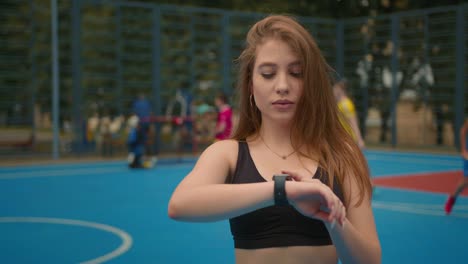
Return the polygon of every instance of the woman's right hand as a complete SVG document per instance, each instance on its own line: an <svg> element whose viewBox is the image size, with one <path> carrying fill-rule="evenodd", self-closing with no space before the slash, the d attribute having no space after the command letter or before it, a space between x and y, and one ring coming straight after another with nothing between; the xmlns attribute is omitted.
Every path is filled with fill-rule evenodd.
<svg viewBox="0 0 468 264"><path fill-rule="evenodd" d="M346 210L340 199L339 199L327 185L323 184L320 180L308 177L302 177L297 173L289 171L282 172L289 174L295 180L286 182L286 192L289 203L296 208L299 212L308 217L321 220L332 224L337 222L343 226L346 216Z"/></svg>

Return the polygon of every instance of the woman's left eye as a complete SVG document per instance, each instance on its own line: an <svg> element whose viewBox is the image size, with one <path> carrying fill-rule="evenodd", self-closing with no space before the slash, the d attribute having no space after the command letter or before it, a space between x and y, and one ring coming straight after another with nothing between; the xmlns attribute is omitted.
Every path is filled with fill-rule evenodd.
<svg viewBox="0 0 468 264"><path fill-rule="evenodd" d="M298 78L302 78L303 75L302 72L291 72L290 74L294 77Z"/></svg>

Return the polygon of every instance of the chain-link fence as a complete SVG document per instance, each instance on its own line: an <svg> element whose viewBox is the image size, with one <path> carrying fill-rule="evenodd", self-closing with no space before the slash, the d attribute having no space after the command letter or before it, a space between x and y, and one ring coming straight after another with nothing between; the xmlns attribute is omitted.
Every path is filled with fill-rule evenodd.
<svg viewBox="0 0 468 264"><path fill-rule="evenodd" d="M11 0L0 3L0 133L0 153L9 155L14 154L50 155L53 148L53 114L58 115L60 132L58 136L60 155L83 153L112 155L126 150L126 121L132 112L132 104L139 94L145 95L151 104L155 122L156 144L162 152L200 150L197 119L189 120L189 142L180 143L180 129L170 123L166 117L181 115L182 111L194 117L197 109L174 104L180 94L194 106L213 103L213 95L221 91L234 97L236 70L233 62L240 53L248 28L265 14L131 2L95 0L81 1L69 0L59 1L58 9L59 69L59 111L53 113L51 37L51 9L49 0ZM468 15L467 4L442 8L397 13L390 15L340 20L299 17L316 39L330 65L350 81L349 92L356 104L360 125L368 145L415 146L436 146L453 150L458 143L457 132L468 111L466 84L467 40L466 20Z"/></svg>

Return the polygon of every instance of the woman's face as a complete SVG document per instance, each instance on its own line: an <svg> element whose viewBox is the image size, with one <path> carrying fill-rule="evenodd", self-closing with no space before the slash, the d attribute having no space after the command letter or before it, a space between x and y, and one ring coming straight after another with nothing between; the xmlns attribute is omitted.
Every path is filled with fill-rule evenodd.
<svg viewBox="0 0 468 264"><path fill-rule="evenodd" d="M290 121L294 115L298 101L302 94L303 88L303 73L302 66L298 57L284 41L271 39L257 47L255 62L252 75L252 90L256 105L262 113L262 119L267 120Z"/></svg>

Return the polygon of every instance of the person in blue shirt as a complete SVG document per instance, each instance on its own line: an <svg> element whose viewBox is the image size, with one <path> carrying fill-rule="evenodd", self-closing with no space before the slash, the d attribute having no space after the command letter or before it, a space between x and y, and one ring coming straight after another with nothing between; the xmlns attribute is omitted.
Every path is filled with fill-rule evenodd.
<svg viewBox="0 0 468 264"><path fill-rule="evenodd" d="M128 150L129 150L128 163L129 168L144 168L144 162L143 158L145 153L145 144L147 135L143 128L142 124L136 116L132 116L129 121L129 131L127 140Z"/></svg>
<svg viewBox="0 0 468 264"><path fill-rule="evenodd" d="M152 112L151 104L150 103L143 93L141 93L135 101L134 101L132 109L133 113L138 117L139 122L142 129L145 133L148 133L150 123L150 119Z"/></svg>
<svg viewBox="0 0 468 264"><path fill-rule="evenodd" d="M132 108L133 112L137 115L140 120L140 122L144 123L150 121L147 119L151 116L152 110L151 105L149 101L145 96L144 94L139 94L138 98L134 101Z"/></svg>
<svg viewBox="0 0 468 264"><path fill-rule="evenodd" d="M155 134L155 130L151 129L152 123L151 117L153 112L152 110L152 106L150 102L143 93L139 93L138 97L134 102L132 108L133 113L138 117L139 122L139 126L143 146L142 152L148 156L148 160L142 163L147 165L144 167L152 167L157 161L158 146L154 144L156 144L158 140L154 140Z"/></svg>

